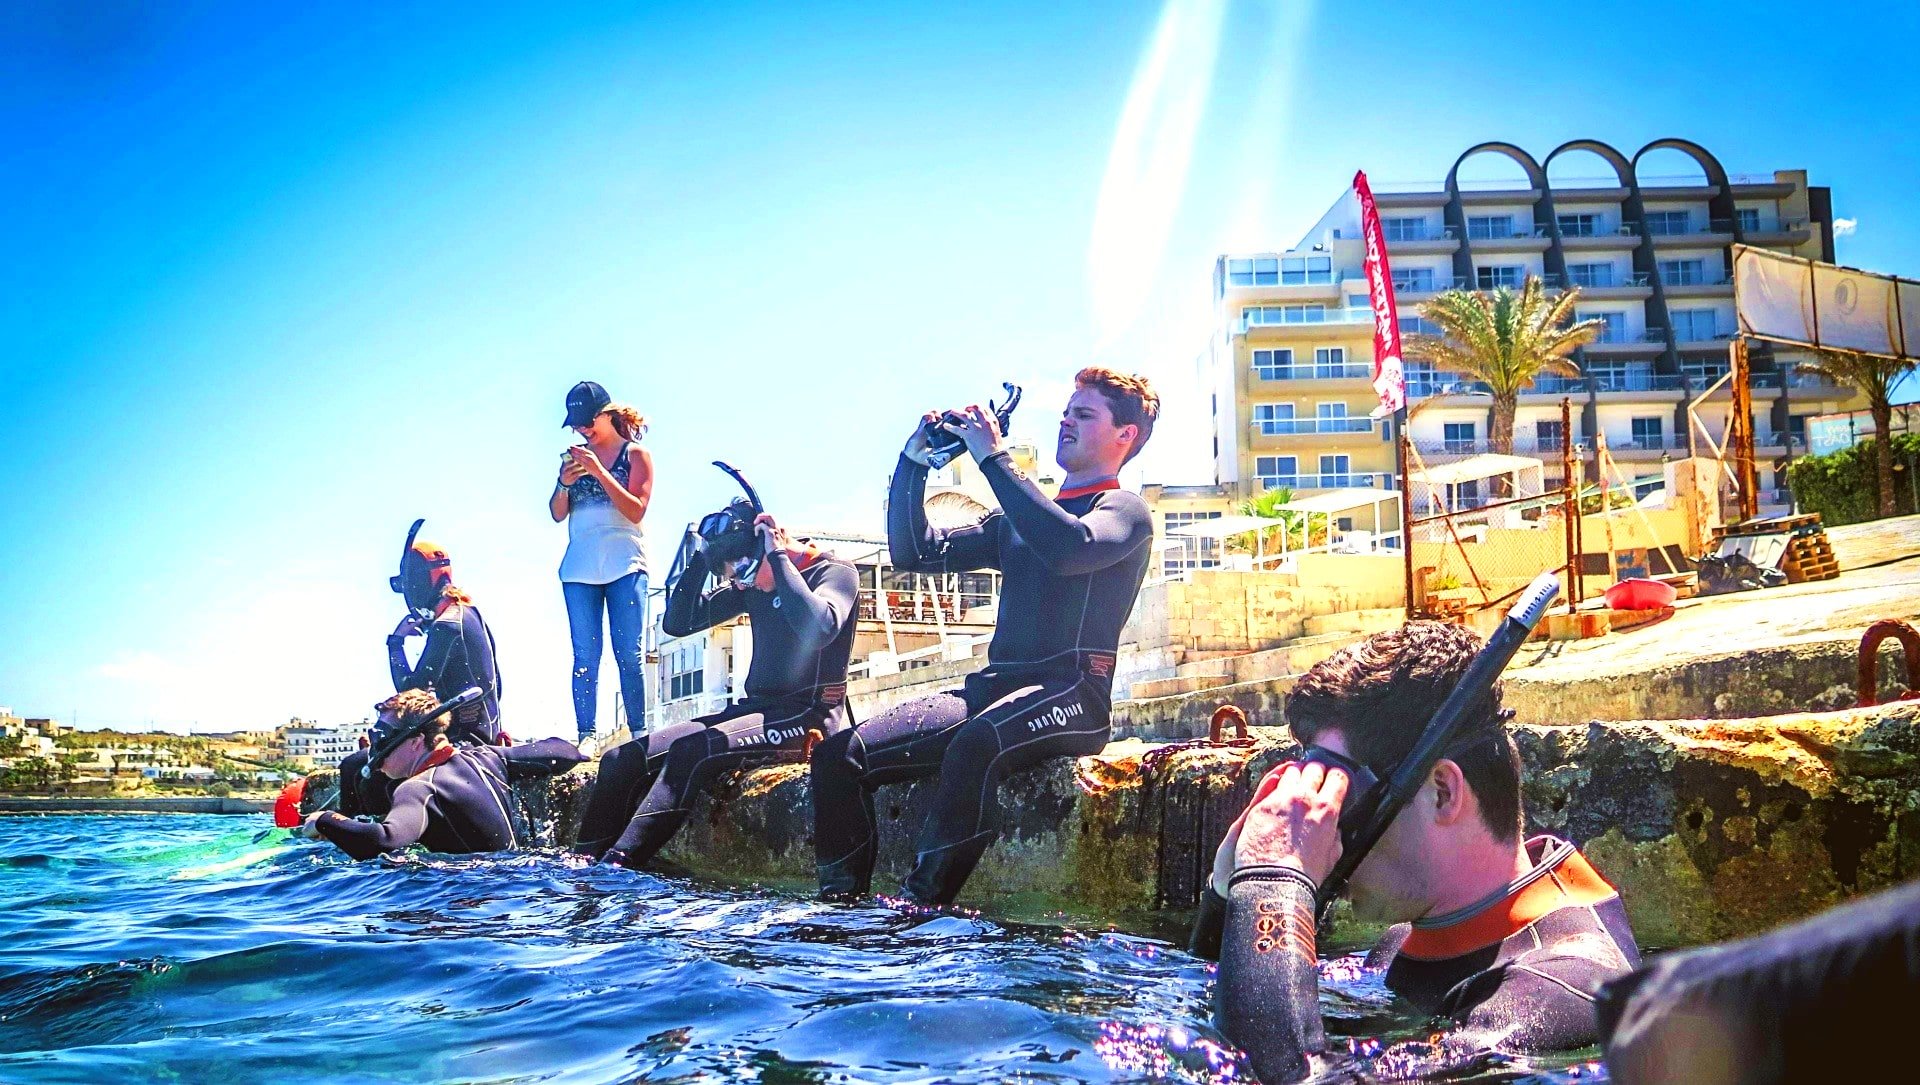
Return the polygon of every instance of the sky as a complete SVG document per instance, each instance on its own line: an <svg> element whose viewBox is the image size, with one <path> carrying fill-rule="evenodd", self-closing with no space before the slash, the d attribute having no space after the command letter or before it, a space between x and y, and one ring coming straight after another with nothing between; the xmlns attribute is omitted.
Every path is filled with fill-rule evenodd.
<svg viewBox="0 0 1920 1085"><path fill-rule="evenodd" d="M660 574L684 523L731 496L715 457L743 468L781 519L800 529L878 531L887 473L920 411L984 400L1009 378L1029 387L1014 431L1046 447L1073 371L1092 362L1147 373L1163 392L1165 417L1136 473L1157 481L1207 481L1206 396L1195 380L1215 255L1291 246L1363 168L1378 183L1439 180L1467 146L1500 138L1542 155L1565 140L1591 136L1629 151L1667 135L1699 141L1735 173L1802 167L1834 193L1841 263L1920 277L1920 142L1911 137L1920 101L1905 55L1920 21L1908 4L1852 4L1842 24L1801 3L1600 4L1522 20L1505 4L1199 0L883 5L57 3L23 0L0 11L0 706L94 726L219 729L358 720L389 687L382 642L403 608L386 586L408 523L422 516L497 632L508 729L517 735L571 734L568 637L556 570L566 537L543 507L568 433L559 428L567 387L591 378L646 414L659 481L647 521Z"/></svg>

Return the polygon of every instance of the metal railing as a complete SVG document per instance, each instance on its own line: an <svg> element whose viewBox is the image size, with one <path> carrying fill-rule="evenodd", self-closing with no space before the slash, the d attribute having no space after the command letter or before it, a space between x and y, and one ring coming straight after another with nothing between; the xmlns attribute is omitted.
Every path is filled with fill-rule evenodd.
<svg viewBox="0 0 1920 1085"><path fill-rule="evenodd" d="M1619 440L1609 440L1609 446L1615 449L1634 451L1682 450L1688 447L1685 435L1676 434L1672 435L1663 434L1658 436L1631 437Z"/></svg>
<svg viewBox="0 0 1920 1085"><path fill-rule="evenodd" d="M1368 417L1318 417L1297 419L1255 419L1251 426L1262 436L1355 433L1372 432L1373 420Z"/></svg>
<svg viewBox="0 0 1920 1085"><path fill-rule="evenodd" d="M1397 242L1411 242L1453 240L1457 238L1457 232L1453 226L1447 225L1436 227L1428 225L1416 230L1401 229L1389 229L1384 231L1385 239L1390 245Z"/></svg>
<svg viewBox="0 0 1920 1085"><path fill-rule="evenodd" d="M1621 287L1645 287L1650 285L1650 276L1645 273L1633 273L1623 276L1609 274L1604 282L1595 281L1595 277L1588 275L1576 275L1569 273L1569 279L1574 286L1584 289L1603 289Z"/></svg>
<svg viewBox="0 0 1920 1085"><path fill-rule="evenodd" d="M1287 488L1295 490L1349 488L1365 488L1394 489L1394 478L1390 473L1351 472L1343 473L1308 475L1261 475L1256 477L1263 489Z"/></svg>
<svg viewBox="0 0 1920 1085"><path fill-rule="evenodd" d="M1373 319L1372 309L1365 308L1298 309L1273 307L1265 307L1276 310L1272 319L1268 319L1269 314L1263 313L1257 318L1251 313L1243 312L1239 324L1239 329L1242 333L1261 327L1334 324L1370 324Z"/></svg>
<svg viewBox="0 0 1920 1085"><path fill-rule="evenodd" d="M1342 379L1371 377L1371 365L1364 363L1331 364L1302 363L1289 365L1252 366L1253 374L1260 380L1282 381Z"/></svg>
<svg viewBox="0 0 1920 1085"><path fill-rule="evenodd" d="M1592 375L1597 392L1612 392L1677 391L1685 387L1684 380L1680 376L1648 373L1616 374L1596 373Z"/></svg>

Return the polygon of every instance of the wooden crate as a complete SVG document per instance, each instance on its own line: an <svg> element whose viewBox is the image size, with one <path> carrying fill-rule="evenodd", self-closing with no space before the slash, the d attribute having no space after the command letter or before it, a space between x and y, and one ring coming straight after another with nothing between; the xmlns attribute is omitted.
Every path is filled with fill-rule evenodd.
<svg viewBox="0 0 1920 1085"><path fill-rule="evenodd" d="M1790 583L1828 580L1838 576L1839 568L1828 540L1823 531L1816 534L1795 535L1780 566Z"/></svg>

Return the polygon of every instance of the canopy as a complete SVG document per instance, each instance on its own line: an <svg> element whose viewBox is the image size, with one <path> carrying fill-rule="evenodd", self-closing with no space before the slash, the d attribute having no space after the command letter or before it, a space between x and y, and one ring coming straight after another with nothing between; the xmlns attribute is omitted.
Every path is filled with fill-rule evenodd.
<svg viewBox="0 0 1920 1085"><path fill-rule="evenodd" d="M1293 500L1281 506L1281 510L1311 514L1335 514L1399 498L1397 491L1378 488L1346 488L1321 492Z"/></svg>
<svg viewBox="0 0 1920 1085"><path fill-rule="evenodd" d="M1278 518L1241 515L1228 515L1197 521L1169 529L1164 533L1170 536L1219 539L1245 533L1281 527L1283 522Z"/></svg>
<svg viewBox="0 0 1920 1085"><path fill-rule="evenodd" d="M1416 475L1414 481L1437 485L1456 484L1507 475L1528 469L1543 469L1544 463L1539 458L1488 453L1471 456L1462 460L1430 467Z"/></svg>

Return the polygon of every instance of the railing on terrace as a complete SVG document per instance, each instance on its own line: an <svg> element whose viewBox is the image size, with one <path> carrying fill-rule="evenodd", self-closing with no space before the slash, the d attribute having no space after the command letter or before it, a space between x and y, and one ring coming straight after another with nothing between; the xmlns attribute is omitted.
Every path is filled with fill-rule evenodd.
<svg viewBox="0 0 1920 1085"><path fill-rule="evenodd" d="M1587 275L1570 275L1571 285L1584 289L1599 289L1633 287L1645 287L1650 285L1650 276L1645 273L1635 273L1627 275L1609 275L1604 277L1604 281L1600 281L1598 277Z"/></svg>
<svg viewBox="0 0 1920 1085"><path fill-rule="evenodd" d="M1601 392L1679 391L1685 387L1685 381L1677 375L1632 373L1628 374L1593 374L1596 389Z"/></svg>
<svg viewBox="0 0 1920 1085"><path fill-rule="evenodd" d="M1436 226L1429 225L1416 228L1400 228L1383 230L1387 243L1451 240L1457 238L1457 230L1450 225Z"/></svg>
<svg viewBox="0 0 1920 1085"><path fill-rule="evenodd" d="M1634 437L1608 441L1612 449L1644 451L1683 450L1688 447L1686 435L1676 434L1664 434L1659 436Z"/></svg>
<svg viewBox="0 0 1920 1085"><path fill-rule="evenodd" d="M1370 324L1374 318L1370 308L1307 308L1268 306L1258 313L1244 312L1239 322L1239 330L1244 333L1258 327L1335 324Z"/></svg>
<svg viewBox="0 0 1920 1085"><path fill-rule="evenodd" d="M1352 488L1367 488L1394 489L1394 479L1390 473L1353 472L1341 474L1293 475L1262 475L1257 477L1263 489L1285 488L1294 490Z"/></svg>
<svg viewBox="0 0 1920 1085"><path fill-rule="evenodd" d="M1264 436L1352 433L1370 432L1373 428L1373 420L1368 417L1339 417L1317 418L1295 419L1256 419L1252 425L1257 432Z"/></svg>
<svg viewBox="0 0 1920 1085"><path fill-rule="evenodd" d="M1303 363L1286 365L1252 366L1253 375L1261 380L1281 381L1371 378L1371 367L1368 363L1326 364Z"/></svg>

